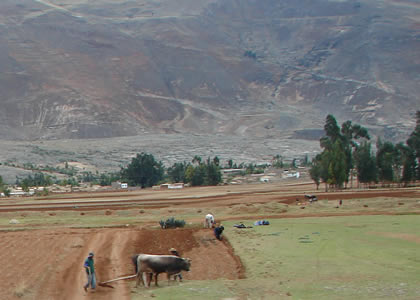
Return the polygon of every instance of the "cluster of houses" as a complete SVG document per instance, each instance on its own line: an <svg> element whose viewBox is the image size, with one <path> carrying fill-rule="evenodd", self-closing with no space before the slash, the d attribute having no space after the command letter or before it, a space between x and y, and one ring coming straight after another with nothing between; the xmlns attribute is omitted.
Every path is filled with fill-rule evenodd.
<svg viewBox="0 0 420 300"><path fill-rule="evenodd" d="M112 183L111 187L107 186L94 185L88 184L82 184L78 186L67 185L63 186L55 184L47 187L32 187L25 191L22 187L17 186L13 186L9 187L9 195L17 197L30 196L41 194L44 192L48 191L48 193L61 193L82 192L86 192L110 190L124 190L128 189L128 184L117 181ZM175 189L181 189L185 187L184 183L167 183L152 187L156 190ZM5 197L5 193L0 193L0 197Z"/></svg>
<svg viewBox="0 0 420 300"><path fill-rule="evenodd" d="M273 183L288 179L298 179L307 176L306 172L303 167L296 169L290 170L286 169L282 170L276 169L272 169L269 171L260 174L256 174L242 175L245 170L243 169L224 169L222 170L224 181L233 184L258 183L256 182L267 183Z"/></svg>
<svg viewBox="0 0 420 300"><path fill-rule="evenodd" d="M68 193L75 192L90 191L94 191L108 189L110 188L108 187L105 188L98 185L91 185L89 184L77 186L67 185L63 186L61 185L54 184L46 187L42 186L36 187L32 187L25 191L22 187L17 186L13 186L9 187L9 195L17 197L26 196L32 196L41 194L46 192L51 193ZM5 193L0 193L0 197L5 197Z"/></svg>
<svg viewBox="0 0 420 300"><path fill-rule="evenodd" d="M299 168L291 170L286 169L282 170L276 169L272 169L268 172L260 174L253 174L243 175L245 169L222 169L222 175L225 183L232 184L261 183L273 183L289 179L297 179L308 176L304 168ZM60 193L83 192L88 192L104 190L125 190L129 188L127 183L116 181L111 184L111 187L108 186L104 187L99 185L83 184L79 186L73 186L69 185L63 186L55 184L47 187L33 187L28 190L25 190L17 186L9 187L10 196L33 196L48 191L48 193ZM151 187L155 190L163 190L182 189L188 186L188 184L180 183L166 183ZM5 196L4 193L0 193L1 198Z"/></svg>

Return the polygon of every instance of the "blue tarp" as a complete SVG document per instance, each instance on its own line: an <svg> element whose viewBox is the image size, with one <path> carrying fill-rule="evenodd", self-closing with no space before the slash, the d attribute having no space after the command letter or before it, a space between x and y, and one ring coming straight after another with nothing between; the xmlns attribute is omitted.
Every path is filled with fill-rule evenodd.
<svg viewBox="0 0 420 300"><path fill-rule="evenodd" d="M269 221L265 220L259 220L261 221L257 221L253 224L256 226L261 225L268 225L270 224Z"/></svg>

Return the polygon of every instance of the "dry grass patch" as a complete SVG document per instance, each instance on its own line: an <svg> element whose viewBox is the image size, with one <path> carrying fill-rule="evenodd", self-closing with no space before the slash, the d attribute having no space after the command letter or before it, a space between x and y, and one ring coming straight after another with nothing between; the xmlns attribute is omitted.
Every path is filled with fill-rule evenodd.
<svg viewBox="0 0 420 300"><path fill-rule="evenodd" d="M20 281L16 287L14 291L14 295L19 298L23 298L25 296L30 293L30 291L29 287L25 281Z"/></svg>

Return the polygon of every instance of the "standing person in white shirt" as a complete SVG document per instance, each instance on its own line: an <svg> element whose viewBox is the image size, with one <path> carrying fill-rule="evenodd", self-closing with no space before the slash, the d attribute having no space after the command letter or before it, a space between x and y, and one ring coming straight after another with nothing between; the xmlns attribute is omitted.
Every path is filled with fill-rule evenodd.
<svg viewBox="0 0 420 300"><path fill-rule="evenodd" d="M213 228L215 223L214 216L210 213L206 215L205 220L205 226L203 227L208 228Z"/></svg>

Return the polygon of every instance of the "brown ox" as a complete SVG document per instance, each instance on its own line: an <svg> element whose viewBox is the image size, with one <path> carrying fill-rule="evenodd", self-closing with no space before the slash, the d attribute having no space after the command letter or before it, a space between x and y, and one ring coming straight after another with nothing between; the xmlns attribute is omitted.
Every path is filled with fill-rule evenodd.
<svg viewBox="0 0 420 300"><path fill-rule="evenodd" d="M155 274L155 285L158 286L158 275L161 273L167 273L168 279L168 285L169 283L169 279L171 275L177 274L184 270L189 272L191 264L191 260L187 258L181 258L176 256L170 255L159 255L139 254L136 261L137 263L137 276L136 287L140 282L141 278L143 282L146 287L150 286L149 285L149 280L152 281L152 275ZM150 279L145 278L147 273L150 275Z"/></svg>

